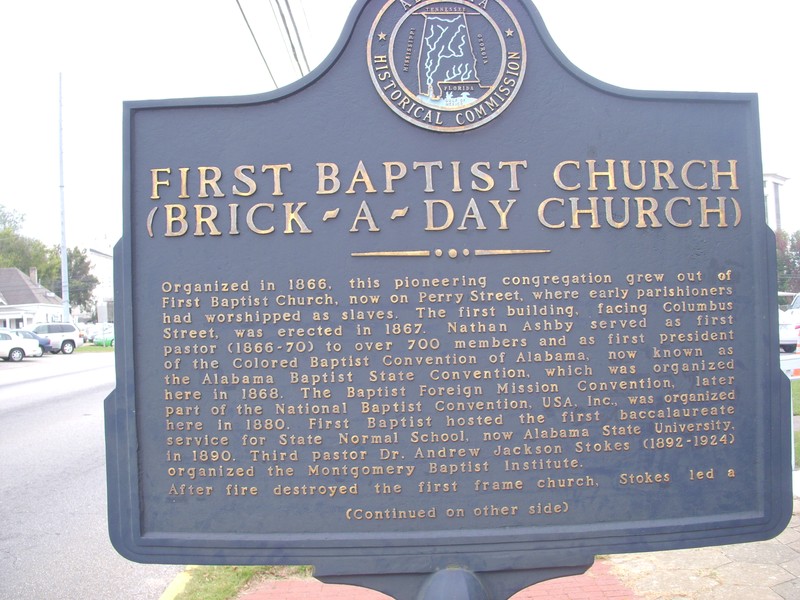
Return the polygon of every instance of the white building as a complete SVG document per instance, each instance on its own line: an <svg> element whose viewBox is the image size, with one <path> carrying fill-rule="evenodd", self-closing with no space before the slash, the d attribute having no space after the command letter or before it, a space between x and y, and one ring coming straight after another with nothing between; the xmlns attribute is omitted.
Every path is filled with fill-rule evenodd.
<svg viewBox="0 0 800 600"><path fill-rule="evenodd" d="M776 174L764 174L764 188L766 219L769 226L775 231L785 228L782 218L781 201L782 203L781 192L783 186L789 179Z"/></svg>
<svg viewBox="0 0 800 600"><path fill-rule="evenodd" d="M26 275L16 268L0 268L0 327L17 328L25 328L37 323L50 322L60 322L63 316L62 299L51 291L38 284L38 277L34 268L30 276Z"/></svg>
<svg viewBox="0 0 800 600"><path fill-rule="evenodd" d="M96 315L98 323L114 322L113 256L110 252L106 252L92 248L87 249L88 258L92 266L92 274L100 281L94 290L93 295L95 303Z"/></svg>

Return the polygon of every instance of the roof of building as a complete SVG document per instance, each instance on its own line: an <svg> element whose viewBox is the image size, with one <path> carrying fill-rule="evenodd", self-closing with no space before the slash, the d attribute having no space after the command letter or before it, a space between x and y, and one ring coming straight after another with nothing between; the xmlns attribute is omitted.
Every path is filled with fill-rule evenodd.
<svg viewBox="0 0 800 600"><path fill-rule="evenodd" d="M34 281L17 268L0 268L0 304L11 305L36 304L61 304L63 299Z"/></svg>

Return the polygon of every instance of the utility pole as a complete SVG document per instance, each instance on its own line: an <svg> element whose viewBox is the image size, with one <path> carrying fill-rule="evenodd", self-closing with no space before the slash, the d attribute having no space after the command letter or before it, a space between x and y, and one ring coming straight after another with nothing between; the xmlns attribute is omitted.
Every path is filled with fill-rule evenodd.
<svg viewBox="0 0 800 600"><path fill-rule="evenodd" d="M62 89L62 76L59 72L59 149L60 199L61 231L61 262L62 300L62 321L67 322L71 321L69 293L68 268L68 255L66 239L66 229L64 187L63 143Z"/></svg>

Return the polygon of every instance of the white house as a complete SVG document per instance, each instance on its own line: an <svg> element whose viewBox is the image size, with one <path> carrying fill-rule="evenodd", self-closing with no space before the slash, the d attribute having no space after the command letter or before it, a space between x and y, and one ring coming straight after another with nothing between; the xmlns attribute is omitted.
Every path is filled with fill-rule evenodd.
<svg viewBox="0 0 800 600"><path fill-rule="evenodd" d="M37 323L62 321L62 299L58 296L38 283L38 277L34 269L30 276L26 275L16 268L0 268L0 327L17 328L24 328Z"/></svg>
<svg viewBox="0 0 800 600"><path fill-rule="evenodd" d="M92 273L98 280L98 284L95 288L93 294L95 302L96 318L98 323L114 322L114 298L113 275L113 256L111 251L104 251L93 248L87 248L87 254L92 267Z"/></svg>

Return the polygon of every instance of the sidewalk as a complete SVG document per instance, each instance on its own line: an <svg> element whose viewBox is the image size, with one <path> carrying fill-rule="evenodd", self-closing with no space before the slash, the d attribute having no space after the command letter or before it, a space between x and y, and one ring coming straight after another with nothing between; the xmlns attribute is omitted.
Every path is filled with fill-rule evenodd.
<svg viewBox="0 0 800 600"><path fill-rule="evenodd" d="M513 600L581 600L608 599L619 600L645 598L636 595L619 578L613 571L614 567L607 561L598 561L583 575L548 581L526 589L513 596ZM238 596L236 600L392 600L389 596L379 592L353 586L337 585L327 585L312 579L287 579L261 582Z"/></svg>
<svg viewBox="0 0 800 600"><path fill-rule="evenodd" d="M794 516L789 526L778 538L770 541L695 549L609 556L598 559L586 574L544 582L513 595L513 600L778 600L800 600L800 498L795 496ZM350 586L327 585L312 579L264 580L241 593L236 600L388 600L388 596L377 592ZM800 490L800 475L795 471L795 490Z"/></svg>

